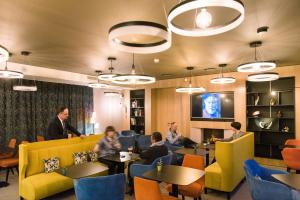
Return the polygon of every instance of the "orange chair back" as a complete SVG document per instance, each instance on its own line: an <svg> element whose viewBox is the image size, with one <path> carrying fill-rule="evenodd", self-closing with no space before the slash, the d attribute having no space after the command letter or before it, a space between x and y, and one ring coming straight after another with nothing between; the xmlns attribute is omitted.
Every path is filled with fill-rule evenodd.
<svg viewBox="0 0 300 200"><path fill-rule="evenodd" d="M27 141L22 141L21 144L26 144L30 142Z"/></svg>
<svg viewBox="0 0 300 200"><path fill-rule="evenodd" d="M45 140L44 136L37 135L37 139L38 143L40 141L45 141Z"/></svg>
<svg viewBox="0 0 300 200"><path fill-rule="evenodd" d="M14 138L10 140L8 146L9 148L14 149L15 149L16 145L16 139Z"/></svg>
<svg viewBox="0 0 300 200"><path fill-rule="evenodd" d="M294 148L284 148L281 153L283 158L284 162L289 168L297 170L300 170L300 149Z"/></svg>
<svg viewBox="0 0 300 200"><path fill-rule="evenodd" d="M144 179L138 177L134 177L134 183L135 199L138 200L162 200L162 197L158 183L155 181Z"/></svg>
<svg viewBox="0 0 300 200"><path fill-rule="evenodd" d="M286 139L285 145L291 145L300 146L300 140L292 139L288 139L287 141Z"/></svg>
<svg viewBox="0 0 300 200"><path fill-rule="evenodd" d="M195 169L204 170L205 166L204 164L204 160L203 156L199 156L195 155L186 154L183 161L182 166L187 167L193 168Z"/></svg>

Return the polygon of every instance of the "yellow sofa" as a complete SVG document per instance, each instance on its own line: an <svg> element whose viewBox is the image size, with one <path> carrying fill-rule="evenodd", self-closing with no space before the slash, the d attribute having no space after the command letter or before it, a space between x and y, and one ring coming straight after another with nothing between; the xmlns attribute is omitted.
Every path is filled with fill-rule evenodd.
<svg viewBox="0 0 300 200"><path fill-rule="evenodd" d="M47 159L56 156L60 158L60 167L70 166L74 164L72 153L76 152L92 150L93 146L103 137L104 134L88 136L84 138L80 138L64 139L47 141L24 144L19 145L19 195L23 198L29 200L41 199L55 194L69 189L73 188L73 180L67 177L61 175L55 172L51 173L44 173L44 168L43 159Z"/></svg>
<svg viewBox="0 0 300 200"><path fill-rule="evenodd" d="M216 162L212 164L205 168L205 187L216 190L227 192L229 199L230 197L230 192L232 192L239 183L243 180L245 176L243 168L244 161L248 159L254 159L254 133L247 133L242 137L230 142L216 142L215 149L215 154Z"/></svg>

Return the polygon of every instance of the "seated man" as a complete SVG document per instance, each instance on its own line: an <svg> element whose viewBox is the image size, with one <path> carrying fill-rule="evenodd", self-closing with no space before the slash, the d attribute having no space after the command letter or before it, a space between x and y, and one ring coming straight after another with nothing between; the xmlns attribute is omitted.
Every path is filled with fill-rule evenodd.
<svg viewBox="0 0 300 200"><path fill-rule="evenodd" d="M171 122L170 124L170 128L168 130L166 134L166 140L169 144L177 146L192 147L196 144L198 144L186 137L181 136L181 134L177 132L177 127L178 127L176 122Z"/></svg>
<svg viewBox="0 0 300 200"><path fill-rule="evenodd" d="M137 164L137 163L141 164L150 165L156 159L163 156L168 155L168 149L167 147L162 140L162 136L160 132L153 132L151 136L151 144L150 148L142 152L140 155L141 160L129 163L128 168L129 170L131 164ZM129 185L132 189L130 193L134 192L133 191L133 180L130 175L130 171L128 171L128 177Z"/></svg>
<svg viewBox="0 0 300 200"><path fill-rule="evenodd" d="M156 158L164 156L168 154L168 148L167 148L162 140L162 136L160 132L153 132L151 136L151 143L152 143L149 149L144 151L140 154L140 158L142 159L142 163L145 164L151 164Z"/></svg>
<svg viewBox="0 0 300 200"><path fill-rule="evenodd" d="M232 122L231 125L233 132L232 136L228 138L214 138L214 141L216 141L229 142L238 138L242 137L245 133L240 130L241 128L241 123L239 122Z"/></svg>

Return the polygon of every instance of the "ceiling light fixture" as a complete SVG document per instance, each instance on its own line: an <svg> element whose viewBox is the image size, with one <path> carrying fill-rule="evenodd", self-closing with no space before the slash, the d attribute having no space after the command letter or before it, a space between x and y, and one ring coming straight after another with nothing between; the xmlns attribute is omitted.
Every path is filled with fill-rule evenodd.
<svg viewBox="0 0 300 200"><path fill-rule="evenodd" d="M8 70L7 66L7 62L9 55L9 53L5 48L1 47L0 50L0 62L4 62L5 60L5 68L4 70L0 70L0 78L8 79L12 79L23 78L24 76L25 75L21 72L16 71Z"/></svg>
<svg viewBox="0 0 300 200"><path fill-rule="evenodd" d="M227 66L227 64L220 64L219 67L221 68L221 72L220 77L214 78L210 80L210 83L215 84L226 84L233 83L237 80L233 77L224 77L223 74L223 68Z"/></svg>
<svg viewBox="0 0 300 200"><path fill-rule="evenodd" d="M164 51L171 47L171 32L163 25L157 23L146 21L129 21L127 22L120 23L111 27L109 31L109 42L120 51L131 53L144 54L156 53ZM144 36L157 37L161 40L154 42L146 43L130 42L121 40L120 38L125 37L130 35L134 36L135 35L140 35Z"/></svg>
<svg viewBox="0 0 300 200"><path fill-rule="evenodd" d="M231 30L235 28L240 25L243 21L245 17L245 10L244 6L242 2L238 0L187 0L181 2L171 9L167 18L168 26L172 32L180 35L187 36L197 37L198 36L209 36L223 33ZM213 20L211 14L206 10L211 7L219 7L230 8L239 12L239 15L230 21L222 25L211 27L210 26ZM201 28L184 28L177 25L173 22L175 18L189 11L194 10L198 10L196 9L201 9L200 13L196 17L196 21L195 19L196 25Z"/></svg>
<svg viewBox="0 0 300 200"><path fill-rule="evenodd" d="M107 91L103 93L105 94L103 95L110 97L118 96L121 97L121 94L118 92L111 91Z"/></svg>
<svg viewBox="0 0 300 200"><path fill-rule="evenodd" d="M116 58L114 57L108 57L108 59L110 62L110 68L109 66L110 73L102 73L98 75L98 79L105 81L112 81L112 78L118 75L113 73L114 68L112 66L112 62L116 60Z"/></svg>
<svg viewBox="0 0 300 200"><path fill-rule="evenodd" d="M37 91L37 88L35 80L33 80L33 84L31 85L23 85L23 83L22 79L19 79L19 83L18 84L13 86L13 90L16 91L30 92L34 92ZM25 61L26 57L30 55L32 53L28 51L21 51L21 55L24 56L24 63Z"/></svg>
<svg viewBox="0 0 300 200"><path fill-rule="evenodd" d="M176 92L181 93L186 93L190 94L195 93L200 93L205 91L205 88L201 87L192 87L192 69L193 71L194 67L187 67L186 69L190 72L189 83L188 87L182 87L176 88Z"/></svg>
<svg viewBox="0 0 300 200"><path fill-rule="evenodd" d="M7 49L1 46L0 47L0 63L5 62L9 59L9 53Z"/></svg>
<svg viewBox="0 0 300 200"><path fill-rule="evenodd" d="M99 89L103 88L101 89L105 89L109 87L109 85L104 83L101 83L99 79L98 78L96 83L90 83L89 82L88 87ZM95 71L98 75L98 76L103 72L101 71L97 71L99 70Z"/></svg>
<svg viewBox="0 0 300 200"><path fill-rule="evenodd" d="M155 77L150 76L141 74L136 74L134 62L134 53L133 56L133 61L131 74L118 75L118 76L113 77L113 78L112 82L118 84L125 84L129 85L131 84L135 85L144 84L150 84L155 82L156 81Z"/></svg>
<svg viewBox="0 0 300 200"><path fill-rule="evenodd" d="M273 81L279 79L279 74L274 72L266 72L264 73L260 73L252 74L248 75L248 81L253 82L260 82Z"/></svg>
<svg viewBox="0 0 300 200"><path fill-rule="evenodd" d="M261 41L254 41L249 44L251 48L254 48L255 50L255 57L254 55L255 60L254 62L246 63L239 65L237 69L238 72L247 72L245 73L252 72L262 72L274 69L275 67L276 69L276 63L272 61L258 61L257 58L257 47L259 47L263 44L262 43Z"/></svg>

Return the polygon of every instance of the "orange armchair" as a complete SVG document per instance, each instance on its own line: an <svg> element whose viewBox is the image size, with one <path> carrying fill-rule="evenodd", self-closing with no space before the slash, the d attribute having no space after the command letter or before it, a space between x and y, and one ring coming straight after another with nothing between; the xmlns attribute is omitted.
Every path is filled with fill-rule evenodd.
<svg viewBox="0 0 300 200"><path fill-rule="evenodd" d="M284 162L287 166L287 170L289 173L291 168L292 169L296 170L296 173L300 173L300 149L296 148L284 148L281 152L283 159Z"/></svg>
<svg viewBox="0 0 300 200"><path fill-rule="evenodd" d="M201 199L201 195L204 189L205 185L205 181L204 176L195 182L185 186L178 186L179 192L182 196L182 198L183 200L185 196L193 197L195 199ZM204 170L205 166L204 164L204 160L203 156L192 155L186 154L183 161L182 166L187 167L193 168L195 169ZM171 192L172 188L170 184L168 184L166 189L170 192Z"/></svg>
<svg viewBox="0 0 300 200"><path fill-rule="evenodd" d="M1 153L0 151L0 159L10 158L14 156L16 147L16 139L14 138L12 138L9 142L8 146L7 146L9 150L8 152Z"/></svg>
<svg viewBox="0 0 300 200"><path fill-rule="evenodd" d="M288 139L287 141L286 139L285 145L291 145L300 146L300 140L294 139Z"/></svg>
<svg viewBox="0 0 300 200"><path fill-rule="evenodd" d="M177 198L166 195L162 195L159 187L158 183L155 181L144 179L138 177L134 177L134 183L135 199L138 200L177 200Z"/></svg>

